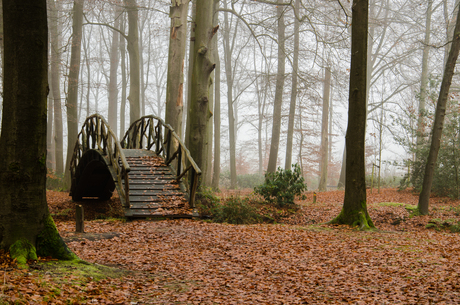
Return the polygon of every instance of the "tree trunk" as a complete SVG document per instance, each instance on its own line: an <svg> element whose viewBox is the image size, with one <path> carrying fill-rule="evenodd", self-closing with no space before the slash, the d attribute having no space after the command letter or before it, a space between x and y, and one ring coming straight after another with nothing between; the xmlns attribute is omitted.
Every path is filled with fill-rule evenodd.
<svg viewBox="0 0 460 305"><path fill-rule="evenodd" d="M172 0L170 10L171 25L170 36L170 41L168 59L167 87L166 92L166 107L165 122L171 125L178 135L182 136L183 95L184 77L184 63L186 46L187 26L187 17L189 0Z"/></svg>
<svg viewBox="0 0 460 305"><path fill-rule="evenodd" d="M258 128L257 126L258 137L257 141L258 145L258 174L262 176L263 175L264 159L263 135L262 137L263 130L263 126L265 114L266 104L269 79L269 74L266 70L265 76L263 77L267 79L262 83L266 90L260 90L259 85L258 78L256 78L256 88L258 112L257 114L258 118ZM256 60L254 60L254 69L257 75L257 69ZM261 66L260 73L262 73L263 67L263 61L261 61ZM264 91L263 98L262 95L262 91ZM255 55L255 48L254 53Z"/></svg>
<svg viewBox="0 0 460 305"><path fill-rule="evenodd" d="M50 170L54 170L55 161L54 158L54 150L53 129L53 99L50 95L48 98L48 106L47 111L48 115L47 126L47 168Z"/></svg>
<svg viewBox="0 0 460 305"><path fill-rule="evenodd" d="M139 98L140 102L140 117L145 116L145 90L146 86L144 78L145 77L144 66L143 45L143 26L141 26L138 31L139 37L138 41L139 43L139 65L140 73L139 71L140 79L140 90L139 88L140 96Z"/></svg>
<svg viewBox="0 0 460 305"><path fill-rule="evenodd" d="M292 68L292 84L290 101L289 116L286 151L285 166L285 170L291 169L292 163L292 156L293 138L294 132L295 112L297 93L297 75L298 71L299 51L299 46L300 42L299 35L299 21L296 16L297 16L300 8L300 0L296 0L295 2L294 39L294 50Z"/></svg>
<svg viewBox="0 0 460 305"><path fill-rule="evenodd" d="M233 101L233 84L232 61L232 53L234 44L234 40L230 44L230 32L231 30L228 19L228 12L224 12L224 24L225 26L223 36L224 48L225 68L227 88L227 103L228 109L229 131L230 160L230 189L235 189L237 186L236 157L236 133L234 112ZM224 7L227 8L227 4L228 3L224 2Z"/></svg>
<svg viewBox="0 0 460 305"><path fill-rule="evenodd" d="M0 0L0 58L1 62L0 67L1 70L0 75L0 81L1 85L0 90L3 91L2 86L3 88L3 66L4 60L3 53L4 55L3 44L3 15L2 10L3 12L2 6L3 8L2 0ZM2 110L3 106L2 101L2 99L0 99L0 123L1 125Z"/></svg>
<svg viewBox="0 0 460 305"><path fill-rule="evenodd" d="M125 126L126 116L126 109L127 91L127 87L126 64L126 46L124 37L120 36L120 48L121 62L122 84L122 89L120 111L120 135L119 140L121 141L125 134L126 130ZM120 26L122 33L125 29L125 20L123 19Z"/></svg>
<svg viewBox="0 0 460 305"><path fill-rule="evenodd" d="M130 124L140 118L140 68L138 32L138 8L136 4L136 0L124 0L128 14L128 24L127 49L129 54L130 74L130 89L128 97L128 100L130 104Z"/></svg>
<svg viewBox="0 0 460 305"><path fill-rule="evenodd" d="M82 25L84 0L74 0L73 19L73 28L71 52L70 66L69 73L68 82L67 113L67 125L68 133L66 169L64 179L64 189L69 189L71 181L70 172L70 164L78 134L78 122L77 118L78 114L78 84L80 67L81 53Z"/></svg>
<svg viewBox="0 0 460 305"><path fill-rule="evenodd" d="M86 81L86 115L87 117L91 115L90 104L90 95L91 73L90 56L88 53L88 51L90 47L91 36L92 32L92 28L89 29L91 30L85 32L83 36L83 47L85 59L86 73L87 80Z"/></svg>
<svg viewBox="0 0 460 305"><path fill-rule="evenodd" d="M330 223L345 224L353 226L358 226L361 230L375 227L367 211L365 175L365 134L366 118L367 52L368 42L367 38L368 32L368 0L354 0L352 6L352 21L353 23L352 30L351 63L350 76L349 99L348 124L346 138L346 178L344 204L341 213Z"/></svg>
<svg viewBox="0 0 460 305"><path fill-rule="evenodd" d="M0 202L0 248L10 250L12 257L17 259L21 265L25 265L27 259L50 255L60 259L72 259L77 257L67 249L60 236L49 213L46 198L46 160L47 92L48 56L47 52L48 44L46 6L46 0L3 0L5 54L4 73L4 108L0 141ZM13 250L27 246L32 246L27 254L18 254Z"/></svg>
<svg viewBox="0 0 460 305"><path fill-rule="evenodd" d="M220 85L221 81L220 72L221 72L220 65L220 61L218 52L217 47L217 38L214 49L213 48L215 63L216 61L215 78L215 85L214 90L215 94L214 98L215 102L214 113L214 156L213 173L211 186L215 190L219 189L220 173L221 159L220 161L221 145L220 139L221 127L221 113L220 109L221 105L220 98Z"/></svg>
<svg viewBox="0 0 460 305"><path fill-rule="evenodd" d="M60 77L61 77L60 68L60 36L58 28L58 12L54 0L50 0L50 18L51 48L51 90L53 90L54 117L55 133L55 144L56 174L59 175L63 174L64 170L63 157L63 128L61 104Z"/></svg>
<svg viewBox="0 0 460 305"><path fill-rule="evenodd" d="M108 95L108 123L115 134L117 134L118 128L118 88L118 77L119 55L119 36L120 36L118 31L113 30L113 31L110 55L110 70L109 74ZM120 11L117 9L114 10L115 18L114 27L118 29L120 25L120 17L119 19Z"/></svg>
<svg viewBox="0 0 460 305"><path fill-rule="evenodd" d="M220 147L221 143L220 140L221 114L220 109L221 105L220 98L220 85L221 81L220 72L220 60L218 50L217 37L213 41L213 58L216 64L215 70L214 93L214 155L213 172L211 186L214 190L219 190L220 172ZM214 0L214 20L213 24L214 26L218 25L218 15L217 10L219 7L219 0Z"/></svg>
<svg viewBox="0 0 460 305"><path fill-rule="evenodd" d="M323 92L323 102L322 117L321 140L321 153L320 174L319 191L327 191L328 160L328 128L329 110L330 94L331 76L331 72L329 67L325 67L325 76Z"/></svg>
<svg viewBox="0 0 460 305"><path fill-rule="evenodd" d="M427 215L429 212L429 200L435 167L441 139L448 96L456 63L460 49L460 10L458 10L457 19L450 51L447 59L440 91L436 109L435 117L432 129L431 144L426 166L423 182L418 204L418 210L423 215Z"/></svg>
<svg viewBox="0 0 460 305"><path fill-rule="evenodd" d="M346 166L346 165L346 142L343 151L342 160L342 164L341 168L340 175L337 187L339 189L344 189L345 187Z"/></svg>
<svg viewBox="0 0 460 305"><path fill-rule="evenodd" d="M192 95L192 84L194 56L195 35L196 25L196 0L191 0L192 6L191 10L190 33L189 52L188 65L188 69L187 74L188 72L187 83L187 96L186 107L187 111L184 114L183 120L187 120L188 123L188 117L187 117L190 112L190 107ZM188 142L190 135L189 136L190 129L185 125L185 144L188 148L189 144ZM188 124L183 124L186 125Z"/></svg>
<svg viewBox="0 0 460 305"><path fill-rule="evenodd" d="M285 75L285 35L284 12L285 7L281 5L277 7L278 29L278 69L277 73L275 94L274 103L273 117L272 134L267 172L275 172L277 164L281 127L281 122L282 102L284 85Z"/></svg>
<svg viewBox="0 0 460 305"><path fill-rule="evenodd" d="M419 149L422 144L424 136L424 128L425 130L423 115L424 115L427 95L428 73L428 61L429 57L431 26L432 6L433 0L428 0L427 3L426 24L425 31L425 38L423 51L422 62L421 82L420 93L419 107L418 111L417 134L417 141L416 139L417 146ZM416 160L420 160L421 156L416 156ZM420 150L417 148L417 152Z"/></svg>
<svg viewBox="0 0 460 305"><path fill-rule="evenodd" d="M215 67L210 58L212 50L212 39L218 28L212 28L213 0L203 0L196 3L196 25L194 51L194 58L191 93L190 108L187 120L187 124L189 139L188 143L191 155L200 169L205 168L207 146L206 141L208 126L211 122L212 112L210 112L209 97L209 82L211 74Z"/></svg>

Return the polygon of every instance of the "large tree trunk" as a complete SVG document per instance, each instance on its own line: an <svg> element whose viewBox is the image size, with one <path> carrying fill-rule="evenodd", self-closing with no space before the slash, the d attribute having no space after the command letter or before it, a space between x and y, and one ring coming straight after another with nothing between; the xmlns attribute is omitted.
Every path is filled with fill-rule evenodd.
<svg viewBox="0 0 460 305"><path fill-rule="evenodd" d="M321 155L320 172L319 191L326 191L327 189L328 160L328 128L329 110L330 94L331 76L331 72L329 67L325 67L325 75L323 93L322 121L321 136Z"/></svg>
<svg viewBox="0 0 460 305"><path fill-rule="evenodd" d="M234 44L234 40L230 44L230 32L231 30L228 19L228 12L224 12L224 24L225 26L223 35L224 43L224 52L225 68L227 88L227 103L228 109L229 131L230 160L230 189L235 189L237 186L236 157L236 133L234 112L233 101L233 84L232 61L232 53ZM223 2L226 9L227 7L227 2ZM236 35L235 32L234 39Z"/></svg>
<svg viewBox="0 0 460 305"><path fill-rule="evenodd" d="M183 98L184 74L184 62L186 46L187 26L187 17L189 0L172 0L170 10L171 25L170 36L170 41L168 57L168 71L167 78L166 101L166 107L165 122L171 125L178 135L181 136L182 132Z"/></svg>
<svg viewBox="0 0 460 305"><path fill-rule="evenodd" d="M275 172L277 164L281 129L281 122L282 102L284 85L285 75L285 34L284 13L285 7L281 5L277 7L278 29L278 69L277 73L275 94L274 103L273 117L272 134L267 172Z"/></svg>
<svg viewBox="0 0 460 305"><path fill-rule="evenodd" d="M109 74L108 95L108 121L109 125L115 134L117 134L118 128L118 90L118 77L119 55L119 36L120 36L118 31L113 30L111 47L110 56L110 70ZM115 17L114 28L118 29L120 24L120 19L119 17L120 13L119 9L115 9L114 12Z"/></svg>
<svg viewBox="0 0 460 305"><path fill-rule="evenodd" d="M0 75L0 90L3 91L3 64L4 60L3 53L4 55L3 46L3 15L2 10L3 12L2 5L2 0L0 0L0 58L1 62L0 67L1 70ZM3 106L2 103L2 99L0 99L0 125L1 123L2 110Z"/></svg>
<svg viewBox="0 0 460 305"><path fill-rule="evenodd" d="M375 227L367 211L365 175L365 134L366 118L367 52L368 42L367 38L368 34L368 0L354 0L352 7L352 19L353 23L352 30L351 63L350 77L349 98L348 126L346 136L346 178L344 204L341 213L330 223L347 224L353 226L357 226L361 229L367 229Z"/></svg>
<svg viewBox="0 0 460 305"><path fill-rule="evenodd" d="M293 141L294 129L295 115L295 111L297 96L297 75L298 71L299 51L299 46L300 42L299 35L299 21L296 16L297 16L300 8L300 0L295 0L295 9L294 32L294 48L292 74L292 84L290 101L289 116L288 128L287 137L286 156L285 161L285 170L291 169L292 163L292 153Z"/></svg>
<svg viewBox="0 0 460 305"><path fill-rule="evenodd" d="M128 97L128 100L130 104L130 124L140 118L140 68L138 32L138 8L136 4L136 0L124 0L128 14L128 24L127 49L129 54L130 74L130 89Z"/></svg>
<svg viewBox="0 0 460 305"><path fill-rule="evenodd" d="M209 103L209 82L211 74L215 67L211 60L212 44L212 39L218 28L212 28L213 0L202 0L197 2L196 7L196 20L194 52L194 62L193 67L190 109L188 114L187 125L189 138L188 143L191 155L200 169L208 170L206 166L207 145L206 145L208 125L211 121L212 114Z"/></svg>
<svg viewBox="0 0 460 305"><path fill-rule="evenodd" d="M50 0L50 15L51 51L51 89L53 92L54 102L53 100L54 108L55 141L55 158L56 162L55 166L56 170L56 174L60 175L64 172L63 149L63 128L61 104L60 77L61 77L60 68L60 36L58 28L58 12L54 0Z"/></svg>
<svg viewBox="0 0 460 305"><path fill-rule="evenodd" d="M433 177L440 145L448 96L456 63L460 49L460 9L458 12L454 35L450 51L447 59L440 91L436 109L435 117L432 129L431 144L426 166L423 182L418 204L418 210L423 215L428 215L429 201L433 179Z"/></svg>
<svg viewBox="0 0 460 305"><path fill-rule="evenodd" d="M69 189L71 181L70 170L70 164L74 149L78 134L78 122L77 118L78 114L78 84L80 67L81 53L82 26L83 16L83 10L84 0L74 0L73 19L73 28L71 52L70 67L68 81L68 94L66 106L67 110L67 123L68 135L66 169L64 179L64 189Z"/></svg>
<svg viewBox="0 0 460 305"><path fill-rule="evenodd" d="M46 6L46 0L3 0L5 53L4 76L4 108L0 141L0 248L10 250L12 256L17 258L20 264L25 264L27 259L37 257L33 248L36 247L38 255L43 256L51 255L58 258L77 258L65 246L49 213L46 198L46 162L47 92L48 56L47 52L48 44ZM34 247L24 255L16 253L13 248L24 248L28 245Z"/></svg>

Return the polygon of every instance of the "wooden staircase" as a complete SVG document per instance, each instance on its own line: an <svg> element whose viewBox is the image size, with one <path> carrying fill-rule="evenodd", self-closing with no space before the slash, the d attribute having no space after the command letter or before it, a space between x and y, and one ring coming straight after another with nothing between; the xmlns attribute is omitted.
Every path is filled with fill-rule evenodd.
<svg viewBox="0 0 460 305"><path fill-rule="evenodd" d="M185 191L185 187L180 185L176 180L175 176L172 172L171 168L166 165L164 159L158 156L152 151L141 149L123 149L123 152L131 169L128 175L129 201L130 206L125 208L125 216L133 218L138 217L164 216L171 215L191 215L191 210L187 212L187 195ZM126 184L123 180L123 188Z"/></svg>

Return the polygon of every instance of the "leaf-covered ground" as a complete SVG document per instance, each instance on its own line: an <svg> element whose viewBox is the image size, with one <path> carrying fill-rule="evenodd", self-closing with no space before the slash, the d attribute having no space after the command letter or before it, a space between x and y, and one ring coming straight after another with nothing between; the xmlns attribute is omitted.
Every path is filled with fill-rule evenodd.
<svg viewBox="0 0 460 305"><path fill-rule="evenodd" d="M341 208L344 192L336 191L317 194L317 203L312 204L313 194L308 194L307 199L297 203L302 207L296 214L283 219L277 224L245 225L231 225L189 220L137 221L127 222L112 219L85 221L85 234L74 234L75 224L71 219L73 208L66 194L48 192L50 210L55 214L57 226L71 249L81 258L89 262L129 271L117 277L100 278L90 273L76 274L77 266L65 266L64 270L36 263L27 271L15 269L5 254L0 255L1 275L0 303L14 301L26 304L266 304L398 304L460 304L460 235L447 229L449 224L456 224L460 219L459 202L444 198L431 198L430 216L410 216L410 205L416 205L418 197L407 191L383 190L379 195L376 190L368 195L368 210L379 232L359 232L344 226L330 226L321 224L337 215ZM88 205L84 212L101 219L101 214L94 213ZM116 215L116 198L107 209ZM95 209L103 210L104 204L96 203ZM426 224L431 224L433 228L427 229Z"/></svg>

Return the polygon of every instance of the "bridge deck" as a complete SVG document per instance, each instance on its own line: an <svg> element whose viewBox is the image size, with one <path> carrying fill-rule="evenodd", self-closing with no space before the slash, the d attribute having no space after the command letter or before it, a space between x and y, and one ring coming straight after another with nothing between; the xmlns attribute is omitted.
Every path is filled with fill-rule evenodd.
<svg viewBox="0 0 460 305"><path fill-rule="evenodd" d="M158 156L152 151L140 149L122 149L125 155L131 170L128 175L130 208L125 208L125 217L144 217L191 214L186 197L186 193L180 187L170 169L165 163L163 158Z"/></svg>

